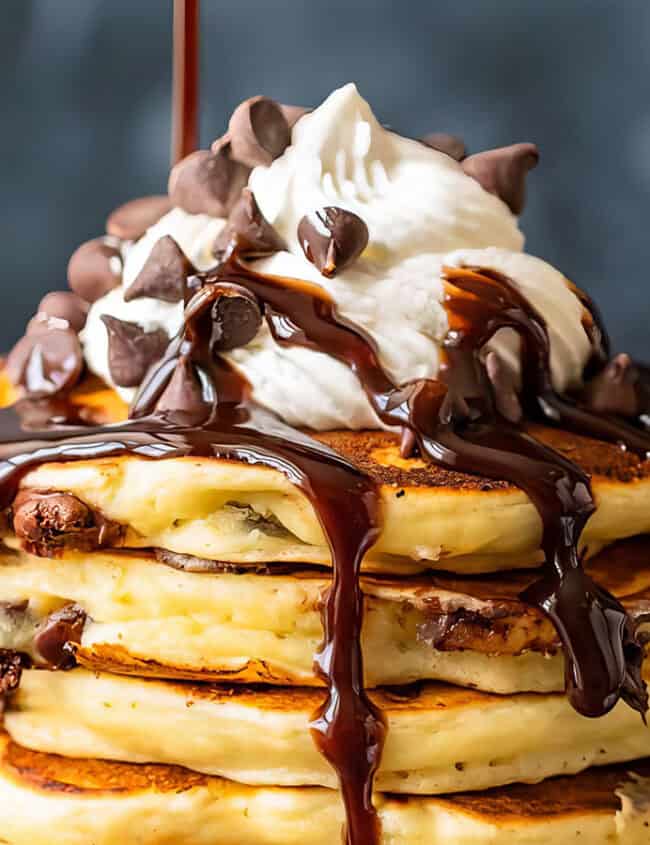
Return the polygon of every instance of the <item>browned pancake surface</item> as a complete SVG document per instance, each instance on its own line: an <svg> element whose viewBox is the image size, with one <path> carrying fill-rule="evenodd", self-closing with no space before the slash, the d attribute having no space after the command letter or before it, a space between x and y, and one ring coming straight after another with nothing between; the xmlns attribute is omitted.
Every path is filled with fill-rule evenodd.
<svg viewBox="0 0 650 845"><path fill-rule="evenodd" d="M533 785L516 785L475 793L461 793L449 798L429 798L391 795L386 797L389 803L400 804L416 803L448 806L451 811L459 811L475 816L485 822L504 823L534 823L544 817L555 818L584 814L595 815L611 815L621 808L620 801L615 792L634 775L644 778L650 777L650 759L633 763L590 770L574 777L558 777ZM109 793L128 794L148 790L160 792L179 792L198 787L212 787L217 801L218 791L226 789L254 794L255 788L230 784L217 778L200 775L175 766L125 764L107 761L70 759L28 750L14 744L6 736L0 737L2 769L13 779L43 792L68 794Z"/></svg>
<svg viewBox="0 0 650 845"><path fill-rule="evenodd" d="M17 780L21 780L42 791L67 793L102 792L131 793L149 789L165 792L177 792L206 784L211 778L176 766L158 765L136 765L102 760L69 758L32 751L12 742L7 736L3 734L1 765Z"/></svg>
<svg viewBox="0 0 650 845"><path fill-rule="evenodd" d="M566 776L549 779L539 784L518 784L475 793L462 793L445 800L455 809L460 809L485 819L521 821L528 819L533 822L536 818L585 814L611 814L620 809L620 801L615 792L628 781L632 773L645 778L650 777L650 759L637 762L588 770L576 776Z"/></svg>
<svg viewBox="0 0 650 845"><path fill-rule="evenodd" d="M335 431L313 434L315 438L325 443L345 457L379 483L401 487L421 487L488 492L513 488L507 482L448 470L418 459L404 460L399 453L399 437L393 433L376 431ZM650 460L642 460L631 452L627 452L615 445L559 430L531 425L529 433L576 463L590 475L625 483L650 477Z"/></svg>

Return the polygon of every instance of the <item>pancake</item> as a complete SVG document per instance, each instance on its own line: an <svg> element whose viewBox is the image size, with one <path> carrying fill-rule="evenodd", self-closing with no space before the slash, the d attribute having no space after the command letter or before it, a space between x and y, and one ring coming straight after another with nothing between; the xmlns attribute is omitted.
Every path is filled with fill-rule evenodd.
<svg viewBox="0 0 650 845"><path fill-rule="evenodd" d="M309 685L318 683L313 671L313 657L322 642L321 606L330 582L328 572L299 571L271 575L181 571L142 554L119 552L69 553L53 560L7 551L0 558L0 601L8 606L0 616L0 646L25 652L37 658L32 639L51 613L73 602L89 615L75 650L78 661L91 668L129 674L214 681ZM372 686L436 679L498 693L561 691L564 687L563 660L555 630L541 612L521 602L517 596L537 575L525 571L503 575L461 577L443 573L406 579L364 577L361 584L366 597L363 642L367 685ZM613 544L587 563L588 571L597 581L617 595L640 622L650 610L650 538L642 537ZM18 614L14 608L27 600L27 608Z"/></svg>
<svg viewBox="0 0 650 845"><path fill-rule="evenodd" d="M324 694L314 689L258 689L175 683L96 674L80 669L68 672L25 671L19 691L9 700L5 728L16 742L31 749L74 757L92 757L136 763L167 763L253 785L337 787L335 773L314 745L308 723L323 702ZM390 691L375 690L370 697L387 722L387 739L375 783L377 790L413 794L436 794L489 788L519 781L536 782L554 775L577 773L590 766L629 761L650 754L650 731L638 714L622 702L602 719L587 719L577 714L563 695L522 695L501 697L444 685L429 684Z"/></svg>
<svg viewBox="0 0 650 845"><path fill-rule="evenodd" d="M318 519L308 499L279 470L217 458L171 458L160 460L124 456L67 463L48 463L26 474L22 481L22 490L71 493L89 507L99 519L112 521L122 528L116 545L133 548L154 547L210 559L240 563L281 562L330 564L330 557ZM541 520L526 494L506 482L444 470L420 460L400 458L397 436L388 431L329 432L315 435L373 478L380 487L384 525L380 538L367 557L366 568L397 573L432 567L464 572L495 571L539 564ZM532 428L531 433L576 462L591 475L598 509L586 526L583 543L592 549L621 538L650 531L650 463L612 445L554 429ZM96 416L100 407L109 419L123 417L125 410L106 390L87 390L75 396L77 406Z"/></svg>
<svg viewBox="0 0 650 845"><path fill-rule="evenodd" d="M28 751L5 738L0 738L0 836L9 845L90 845L249 845L329 845L339 841L344 815L336 792L319 788L252 787L193 773L177 767L129 764L65 758ZM427 845L441 841L446 845L560 845L576 841L597 845L647 845L650 820L650 760L589 771L575 777L561 777L533 786L521 785L442 798L381 795L375 797L383 828L382 845Z"/></svg>

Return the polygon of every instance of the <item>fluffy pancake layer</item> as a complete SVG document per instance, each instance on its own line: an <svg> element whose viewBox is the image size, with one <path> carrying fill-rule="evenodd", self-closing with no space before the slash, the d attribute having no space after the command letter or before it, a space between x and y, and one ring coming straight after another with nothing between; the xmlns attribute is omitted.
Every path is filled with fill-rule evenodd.
<svg viewBox="0 0 650 845"><path fill-rule="evenodd" d="M5 719L6 729L16 742L31 749L74 757L93 757L130 762L175 764L207 774L258 785L336 787L336 776L309 736L309 723L325 696L320 691L305 689L257 689L183 684L96 674L79 669L61 673L25 671L19 691L11 698ZM515 782L535 782L554 775L576 773L590 766L622 762L650 754L650 732L638 715L622 702L606 716L596 721L579 716L563 695L518 695L505 698L443 685L431 684L417 687L373 691L371 698L387 720L387 739L376 781L377 790L413 794L436 794L489 788Z"/></svg>
<svg viewBox="0 0 650 845"><path fill-rule="evenodd" d="M214 458L170 458L156 461L133 456L70 463L46 464L27 474L22 483L23 490L68 492L97 512L124 527L121 543L127 547L156 547L204 558L240 563L269 562L329 563L329 552L317 517L306 496L281 473L267 467ZM401 573L433 566L461 572L492 571L538 564L541 523L535 508L523 492L506 483L446 471L419 460L400 458L396 436L386 432L333 433L317 435L373 478L380 486L384 525L380 539L367 558L367 569ZM553 430L537 429L532 433L570 457L591 474L599 509L589 521L583 538L585 545L596 548L620 538L650 531L650 464L611 445Z"/></svg>
<svg viewBox="0 0 650 845"><path fill-rule="evenodd" d="M245 786L178 768L71 759L29 751L14 744L0 737L0 825L4 842L13 845L83 845L172 845L328 845L339 840L344 816L336 792L319 788L278 788ZM643 762L589 771L575 777L561 777L533 786L510 786L481 794L469 793L444 798L375 796L383 828L383 845L426 845L441 840L447 845L539 845L577 841L597 845L647 845L650 820L650 762Z"/></svg>
<svg viewBox="0 0 650 845"><path fill-rule="evenodd" d="M61 559L44 559L22 553L0 554L0 600L11 608L0 615L0 646L34 654L32 639L48 614L70 603L76 603L89 615L76 651L78 661L92 668L122 673L188 679L310 685L317 683L313 670L313 656L322 641L321 606L330 582L329 573L301 572L271 575L179 571L142 554L120 552L68 553ZM543 614L519 601L518 595L537 575L521 572L498 576L462 577L440 574L407 579L364 578L361 583L366 597L363 639L367 685L372 686L435 679L498 693L560 691L564 688L563 661L555 631ZM640 618L650 609L650 539L643 537L611 545L587 564L590 574L623 601L633 616ZM26 613L15 613L12 607L28 600Z"/></svg>

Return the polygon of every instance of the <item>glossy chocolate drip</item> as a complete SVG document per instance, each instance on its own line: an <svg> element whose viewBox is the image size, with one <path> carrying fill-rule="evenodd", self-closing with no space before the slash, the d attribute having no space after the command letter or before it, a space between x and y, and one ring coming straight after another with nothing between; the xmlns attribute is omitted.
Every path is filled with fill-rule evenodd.
<svg viewBox="0 0 650 845"><path fill-rule="evenodd" d="M328 697L310 726L316 744L338 774L347 818L346 841L352 845L372 845L379 842L380 826L372 801L372 784L380 761L386 730L381 715L364 693L361 636L363 617L363 597L358 581L363 558L380 533L379 499L373 483L343 460L327 452L334 465L315 461L311 451L320 459L320 446L246 403L248 391L245 382L214 353L219 349L219 337L215 335L213 308L227 288L235 289L227 279L207 283L186 306L184 335L170 346L166 357L139 391L131 414L136 418L151 416L180 360L190 358L201 383L205 385L205 407L211 423L202 423L202 433L212 425L220 437L230 427L229 414L250 414L258 431L247 434L250 442L260 441L268 456L257 461L276 467L279 457L294 469L285 473L309 495L327 538L332 555L333 577L323 610L324 642L315 659L315 670L328 686ZM276 428L281 437L271 437Z"/></svg>
<svg viewBox="0 0 650 845"><path fill-rule="evenodd" d="M164 358L145 382L135 402L132 419L124 423L99 428L59 427L37 432L24 431L16 407L0 411L0 509L14 500L22 475L42 462L90 459L128 454L153 459L192 456L229 458L252 464L261 463L282 472L307 495L314 506L331 550L334 574L324 613L325 639L315 659L315 668L328 685L328 698L311 725L317 745L339 774L347 819L347 839L350 845L375 845L379 840L379 822L372 803L372 781L380 760L386 728L381 716L364 692L360 635L363 617L363 599L358 582L361 561L380 533L379 499L374 483L331 449L294 430L248 401L248 385L215 354L211 311L223 285L206 285L187 305L185 332L171 343ZM180 366L199 388L190 406L165 413L155 409Z"/></svg>
<svg viewBox="0 0 650 845"><path fill-rule="evenodd" d="M199 46L200 0L174 0L174 40L173 87L172 166L196 150L199 145Z"/></svg>
<svg viewBox="0 0 650 845"><path fill-rule="evenodd" d="M546 562L545 578L527 592L525 598L540 607L555 623L565 649L567 690L574 707L587 716L606 714L621 696L642 713L647 709L647 697L640 673L642 655L627 615L618 601L596 585L583 573L577 545L585 525L595 508L588 477L577 466L498 415L480 354L486 343L502 328L514 329L521 337L524 392L523 398L528 416L622 443L645 454L650 448L650 439L643 432L616 419L594 415L555 394L551 385L548 335L543 320L507 279L494 272L448 268L446 304L451 324L445 346L446 358L440 381L422 379L397 387L382 369L372 339L336 312L334 304L320 288L306 283L260 276L233 259L221 266L206 281L236 283L246 287L264 303L270 328L278 344L297 345L323 352L345 363L357 376L379 418L388 425L411 430L421 453L442 466L508 480L525 490L539 511L543 527L542 545Z"/></svg>

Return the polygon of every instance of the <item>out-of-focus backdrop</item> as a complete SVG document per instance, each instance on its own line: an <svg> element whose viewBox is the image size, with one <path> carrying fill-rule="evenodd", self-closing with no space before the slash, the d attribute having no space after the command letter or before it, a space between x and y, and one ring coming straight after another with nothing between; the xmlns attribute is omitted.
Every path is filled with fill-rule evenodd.
<svg viewBox="0 0 650 845"><path fill-rule="evenodd" d="M539 143L542 159L529 184L529 201L523 220L529 251L544 256L592 294L604 309L617 348L650 358L650 3L646 0L469 0L457 3L416 0L203 0L203 139L206 144L223 131L230 111L244 97L263 92L286 103L315 104L340 83L354 80L384 122L408 135L443 130L463 135L471 151L527 140ZM9 348L44 291L64 287L68 255L81 242L102 232L107 212L129 197L166 190L170 120L171 0L3 0L0 21L0 348Z"/></svg>

